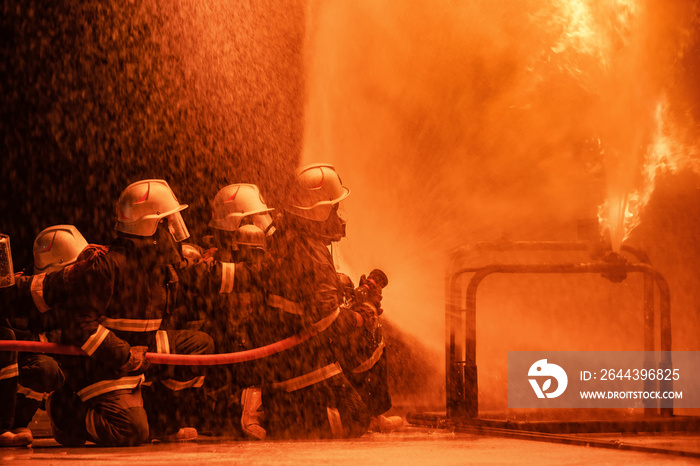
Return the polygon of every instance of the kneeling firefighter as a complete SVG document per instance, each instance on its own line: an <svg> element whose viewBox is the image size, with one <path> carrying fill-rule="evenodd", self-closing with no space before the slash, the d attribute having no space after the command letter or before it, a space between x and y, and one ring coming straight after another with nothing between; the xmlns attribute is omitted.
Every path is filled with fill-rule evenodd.
<svg viewBox="0 0 700 466"><path fill-rule="evenodd" d="M146 351L188 354L204 354L213 352L213 342L206 333L194 331L161 330L161 322L174 304L177 291L178 276L172 264L181 262L179 242L190 236L180 213L187 205L180 204L166 181L150 179L131 184L120 194L116 210L116 238L109 247L90 246L82 252L75 264L58 272L35 275L30 283L18 282L18 287L31 293L39 310L54 309L61 317L62 342L80 347L89 356L67 358L62 362L68 383L51 395L47 404L56 440L65 445L81 445L88 440L102 446L124 446L137 445L151 438L178 440L196 437L196 430L182 426L182 410L188 407L187 395L202 385L203 378L196 368L149 367ZM142 389L146 376L152 384L145 403Z"/></svg>
<svg viewBox="0 0 700 466"><path fill-rule="evenodd" d="M258 326L264 312L265 299L264 284L259 281L266 262L266 236L272 220L270 213L274 210L268 207L256 185L240 183L229 185L219 190L212 202L212 217L209 223L213 233L209 243L210 248L203 253L203 260L214 260L229 263L236 263L239 268L245 264L251 272L246 282L236 287L236 291L224 294L216 292L196 296L193 307L199 309L205 309L205 323L202 329L213 337L217 353L230 353L250 349L262 344L256 337L260 332ZM254 439L265 439L266 432L263 426L260 384L261 375L258 361L217 366L210 368L208 377L211 382L207 390L206 406L212 406L212 413L207 423L210 429L227 433L240 433Z"/></svg>
<svg viewBox="0 0 700 466"><path fill-rule="evenodd" d="M55 358L46 354L32 353L2 352L2 359L9 357L15 365L15 373L9 377L1 376L8 373L6 368L0 369L0 399L2 399L0 413L0 446L13 446L30 445L33 441L33 435L28 425L39 408L53 391L62 387L64 383L64 374ZM74 263L79 255L89 245L74 225L55 225L45 229L38 234L33 243L33 265L27 268L20 274L26 277L60 270ZM5 335L4 339L11 339L60 343L60 331L56 331L56 315L51 312L39 312L28 295L7 306L8 314L0 326L0 331Z"/></svg>
<svg viewBox="0 0 700 466"><path fill-rule="evenodd" d="M343 185L334 167L327 164L313 164L297 170L291 200L273 224L276 230L270 239L270 251L272 258L270 292L268 299L268 310L271 317L267 324L267 341L280 340L303 331L314 330L316 335L299 345L268 358L262 390L268 434L275 437L308 438L336 438L359 437L368 430L369 416L366 406L346 377L336 357L335 348L345 336L350 335L357 327L372 326L377 322L372 317L341 306L341 285L328 247L345 236L345 223L338 214L339 203L349 195L349 189Z"/></svg>

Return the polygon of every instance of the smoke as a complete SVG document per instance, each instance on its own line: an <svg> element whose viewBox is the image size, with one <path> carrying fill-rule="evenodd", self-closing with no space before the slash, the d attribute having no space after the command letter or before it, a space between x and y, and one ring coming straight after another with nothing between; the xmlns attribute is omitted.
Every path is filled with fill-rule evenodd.
<svg viewBox="0 0 700 466"><path fill-rule="evenodd" d="M670 107L663 120L685 136L668 156L698 159L691 148L697 125L697 90L689 89L695 99L690 103L684 90L692 87L691 69L697 70L697 59L687 55L698 47L698 2L494 1L459 2L435 1L402 2L311 2L308 12L306 59L308 72L303 161L332 161L353 193L344 203L348 219L348 238L340 244L343 265L357 276L376 266L385 269L391 282L385 290L386 317L439 352L444 348L444 277L450 253L459 246L504 238L516 240L576 240L576 220L598 217L599 207L606 204L608 228L619 243L625 233L620 225L631 193L650 187L643 170L656 173L656 167L644 168L659 138L657 108L664 100ZM628 310L640 286L631 279L620 296L620 287L590 283L509 279L486 290L478 325L479 358L497 356L504 365L507 349L529 349L537 340L551 349L594 349L610 341L599 328L606 319L624 331L618 349L632 344L641 321ZM569 300L593 292L603 296L572 307ZM539 293L535 302L523 302L512 295ZM548 319L564 323L553 334ZM498 256L498 261L518 258Z"/></svg>

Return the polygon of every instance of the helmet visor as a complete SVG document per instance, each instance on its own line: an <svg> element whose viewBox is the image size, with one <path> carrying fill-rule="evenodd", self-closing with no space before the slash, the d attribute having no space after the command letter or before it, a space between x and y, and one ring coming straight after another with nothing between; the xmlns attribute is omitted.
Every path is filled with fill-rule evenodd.
<svg viewBox="0 0 700 466"><path fill-rule="evenodd" d="M268 213L262 213L253 215L253 224L259 228L264 232L266 232L272 221L271 215Z"/></svg>
<svg viewBox="0 0 700 466"><path fill-rule="evenodd" d="M238 228L239 229L244 226L249 225L253 225L260 229L261 231L266 232L272 222L272 218L270 214L266 212L261 213L257 213L245 216L240 221Z"/></svg>
<svg viewBox="0 0 700 466"><path fill-rule="evenodd" d="M190 237L190 235L185 223L179 211L172 214L167 216L168 222L167 222L169 231L173 237L176 242L181 242Z"/></svg>

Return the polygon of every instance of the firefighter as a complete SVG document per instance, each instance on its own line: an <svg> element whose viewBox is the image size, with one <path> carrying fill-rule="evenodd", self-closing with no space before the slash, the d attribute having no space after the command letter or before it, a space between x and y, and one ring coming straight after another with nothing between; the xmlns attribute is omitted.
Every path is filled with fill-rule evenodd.
<svg viewBox="0 0 700 466"><path fill-rule="evenodd" d="M29 353L19 353L18 358L18 378L16 384L16 398L11 397L9 393L3 393L2 399L9 401L13 400L16 405L14 412L14 422L12 432L22 434L30 444L33 440L32 433L27 427L36 412L50 393L63 385L64 379L63 373L55 359L45 354ZM79 255L88 244L80 232L72 225L57 225L45 229L36 236L33 245L33 265L22 271L24 275L47 273L59 270L74 263ZM12 331L13 339L50 342L58 342L59 336L55 329L55 316L51 313L39 313L31 302L12 303L16 310L15 315L6 319L6 327ZM0 436L0 445L5 446Z"/></svg>
<svg viewBox="0 0 700 466"><path fill-rule="evenodd" d="M15 382L11 382L15 387L12 391L4 392L2 398L14 406L13 433L19 433L30 445L34 438L27 426L40 406L52 391L62 386L64 379L63 374L56 360L48 355L31 353L20 353L17 366L18 372ZM72 225L57 225L45 229L36 236L33 246L34 264L21 273L28 276L56 271L73 263L83 249L87 246L87 242L79 231ZM42 341L57 341L57 332L51 331L54 327L55 316L51 313L39 313L29 298L24 300L16 301L9 305L13 312L5 320L5 332L11 332L12 339ZM12 397L9 393L16 393L16 397ZM2 437L9 438L6 432ZM6 446L0 439L0 445Z"/></svg>
<svg viewBox="0 0 700 466"><path fill-rule="evenodd" d="M212 353L212 339L203 332L161 330L161 321L174 304L178 278L173 264L181 262L179 242L190 236L180 213L188 206L179 203L166 181L150 179L130 184L121 194L116 207L116 238L109 247L91 245L82 252L76 263L57 272L36 275L18 282L18 289L30 293L40 311L56 308L63 343L79 346L89 357L68 357L61 359L67 382L63 388L55 391L46 402L55 439L65 446L83 445L87 440L103 446L130 446L142 443L151 437L163 440L182 440L196 437L196 430L181 427L181 408L187 406L186 393L203 384L203 377L188 370L178 371L169 366L148 371L150 383L148 400L145 404L141 389L149 366L145 351L197 354Z"/></svg>
<svg viewBox="0 0 700 466"><path fill-rule="evenodd" d="M273 223L277 230L270 237L270 253L272 258L268 312L275 312L275 318L265 325L269 328L267 340L278 340L312 329L317 332L315 336L292 348L267 358L266 377L262 387L262 403L264 407L268 434L275 437L298 438L336 438L359 437L367 431L369 420L367 409L361 398L346 378L334 352L339 336L350 335L357 327L374 326L377 319L340 306L342 293L339 279L328 246L334 241L339 241L345 234L345 224L338 214L339 203L349 195L349 189L343 185L333 166L326 164L313 164L297 170L291 201Z"/></svg>
<svg viewBox="0 0 700 466"><path fill-rule="evenodd" d="M348 378L360 395L368 408L371 417L369 431L391 432L403 426L403 419L399 416L386 416L385 414L392 406L388 382L388 371L385 341L381 323L371 328L358 328L340 349L339 356ZM358 287L354 287L351 278L344 274L339 274L343 286L345 306L354 309L360 307L370 307L369 314L376 314L378 319L383 313L381 304L382 290L389 283L386 275L381 269L373 269L368 276L361 275Z"/></svg>
<svg viewBox="0 0 700 466"><path fill-rule="evenodd" d="M219 190L212 202L212 216L209 226L212 230L209 249L203 253L203 260L213 260L241 265L246 264L259 275L265 261L265 237L272 220L270 212L274 210L268 207L256 185L240 183L229 185ZM230 365L211 367L209 379L212 383L207 394L213 410L208 423L212 429L238 432L254 439L265 439L266 433L262 425L261 397L259 385L260 374L255 361ZM207 296L198 296L192 309L206 309L203 330L213 337L217 353L227 353L250 349L256 346L255 336L258 332L255 327L264 306L264 296L262 285L249 280L249 286L240 288L234 293L214 293Z"/></svg>

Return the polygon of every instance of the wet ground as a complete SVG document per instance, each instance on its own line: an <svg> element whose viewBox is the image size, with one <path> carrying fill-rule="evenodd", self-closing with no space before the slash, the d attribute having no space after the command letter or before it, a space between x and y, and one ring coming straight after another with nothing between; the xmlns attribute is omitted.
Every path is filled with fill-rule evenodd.
<svg viewBox="0 0 700 466"><path fill-rule="evenodd" d="M684 433L657 434L592 434L563 436L512 432L471 432L467 429L435 428L406 424L401 430L389 434L369 433L361 438L352 440L306 441L243 441L230 438L201 436L193 442L168 444L151 444L128 448L104 448L90 445L80 448L63 448L39 428L36 433L43 438L37 438L32 447L0 449L0 463L18 465L146 465L216 465L223 464L266 465L305 465L330 464L334 466L353 465L419 465L498 464L567 465L591 464L602 465L635 464L640 465L677 464L700 464L700 435Z"/></svg>
<svg viewBox="0 0 700 466"><path fill-rule="evenodd" d="M385 465L528 464L539 465L586 464L609 465L631 464L642 465L673 464L700 464L698 459L669 454L640 452L571 445L434 430L408 426L401 431L388 434L372 433L355 440L339 441L268 441L264 442L240 441L225 438L201 437L197 441L177 444L154 444L128 448L102 448L88 445L82 448L63 448L50 439L38 439L32 448L3 449L0 453L0 461L4 464L26 464L141 465L205 464L209 465L230 464L261 465L333 464L334 466L379 464ZM661 438L654 444L665 443Z"/></svg>

